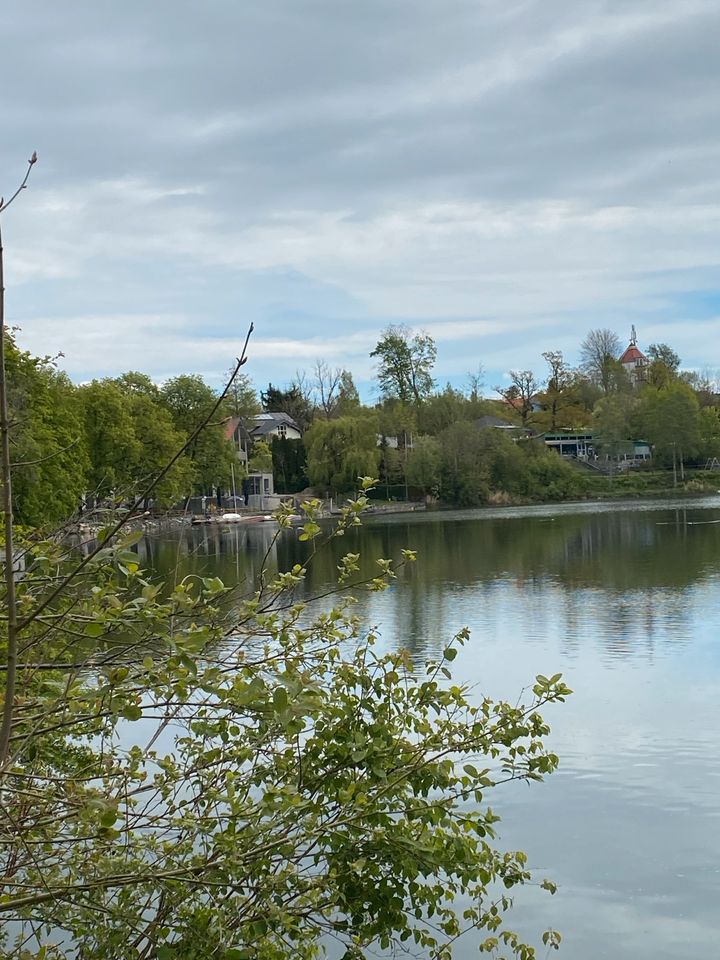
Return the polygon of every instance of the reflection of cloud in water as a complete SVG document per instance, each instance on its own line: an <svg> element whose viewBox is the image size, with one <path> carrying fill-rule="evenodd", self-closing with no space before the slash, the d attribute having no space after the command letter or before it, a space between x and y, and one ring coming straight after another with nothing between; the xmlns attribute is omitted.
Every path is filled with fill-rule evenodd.
<svg viewBox="0 0 720 960"><path fill-rule="evenodd" d="M717 904L720 899L720 756L716 744L720 721L720 649L715 638L720 615L720 523L720 500L705 504L588 505L376 518L319 553L308 576L307 593L322 593L333 580L341 554L361 551L365 576L377 574L376 556L399 558L402 547L418 549L419 559L384 593L361 593L355 611L369 624L379 624L383 644L408 647L418 661L439 653L453 634L467 624L473 635L452 666L455 676L489 695L515 700L536 674L562 671L575 694L566 704L544 711L553 727L549 745L561 756L560 770L543 785L507 785L491 797L502 815L501 844L529 851L530 863L561 885L554 899L531 889L518 892L512 923L530 935L551 925L564 932L563 956L585 960L687 960L714 955L720 938ZM274 531L262 526L244 531L187 531L153 544L150 555L156 569L219 575L230 584L255 578ZM308 554L290 532L279 539L271 560L285 570ZM460 960L476 955L476 943L468 938L459 948Z"/></svg>

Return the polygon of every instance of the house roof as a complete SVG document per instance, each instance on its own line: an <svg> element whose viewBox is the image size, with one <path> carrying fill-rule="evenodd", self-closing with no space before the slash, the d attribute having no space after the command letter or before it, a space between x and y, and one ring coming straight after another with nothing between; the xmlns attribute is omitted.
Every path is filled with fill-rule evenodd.
<svg viewBox="0 0 720 960"><path fill-rule="evenodd" d="M264 412L253 418L251 422L250 433L252 437L261 437L269 434L276 430L280 425L285 425L295 429L298 433L302 432L296 422L287 414L283 412Z"/></svg>
<svg viewBox="0 0 720 960"><path fill-rule="evenodd" d="M241 417L229 417L224 424L224 432L226 441L234 438L237 432L242 439L247 438L249 434Z"/></svg>
<svg viewBox="0 0 720 960"><path fill-rule="evenodd" d="M640 361L647 361L647 357L639 350L635 343L630 343L620 358L620 363L624 365L627 364L631 364L636 365Z"/></svg>

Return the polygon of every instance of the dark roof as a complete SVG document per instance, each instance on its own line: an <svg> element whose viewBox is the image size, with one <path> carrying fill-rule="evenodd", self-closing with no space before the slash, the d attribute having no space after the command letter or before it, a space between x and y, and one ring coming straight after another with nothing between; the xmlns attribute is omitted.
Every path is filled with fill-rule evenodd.
<svg viewBox="0 0 720 960"><path fill-rule="evenodd" d="M250 433L252 437L261 437L271 433L283 424L291 427L301 433L300 427L289 415L283 412L264 412L253 418L251 422Z"/></svg>

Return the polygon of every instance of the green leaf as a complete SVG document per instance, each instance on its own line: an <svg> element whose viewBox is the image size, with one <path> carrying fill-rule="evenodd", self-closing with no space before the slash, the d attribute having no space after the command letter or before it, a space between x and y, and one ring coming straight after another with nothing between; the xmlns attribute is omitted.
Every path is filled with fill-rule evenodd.
<svg viewBox="0 0 720 960"><path fill-rule="evenodd" d="M273 692L273 704L275 711L279 713L285 711L288 705L288 695L286 689L283 687L277 687Z"/></svg>
<svg viewBox="0 0 720 960"><path fill-rule="evenodd" d="M443 652L443 657L445 660L452 661L456 658L457 654L457 650L452 647L447 647Z"/></svg>
<svg viewBox="0 0 720 960"><path fill-rule="evenodd" d="M100 824L105 827L112 827L118 818L118 815L116 809L112 808L106 811L100 818Z"/></svg>
<svg viewBox="0 0 720 960"><path fill-rule="evenodd" d="M138 721L142 716L142 708L136 704L129 704L124 706L120 712L120 716L124 719L131 721Z"/></svg>

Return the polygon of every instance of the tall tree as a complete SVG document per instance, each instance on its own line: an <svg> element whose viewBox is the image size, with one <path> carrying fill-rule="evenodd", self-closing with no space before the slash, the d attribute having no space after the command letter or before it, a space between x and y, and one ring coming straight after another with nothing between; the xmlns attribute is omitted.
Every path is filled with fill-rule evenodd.
<svg viewBox="0 0 720 960"><path fill-rule="evenodd" d="M128 394L118 383L110 379L94 380L80 389L91 468L89 475L89 492L92 496L102 498L111 494L130 496L135 487L137 466L141 459L142 446L135 433L135 424L131 410Z"/></svg>
<svg viewBox="0 0 720 960"><path fill-rule="evenodd" d="M377 377L383 398L394 398L406 403L420 403L430 395L434 387L432 372L436 360L437 352L434 341L428 334L420 333L412 336L409 328L403 325L391 325L384 332L370 356L377 359Z"/></svg>
<svg viewBox="0 0 720 960"><path fill-rule="evenodd" d="M233 379L228 391L225 405L230 416L250 419L260 411L256 389L247 375L239 372ZM234 364L225 375L226 382L229 379L234 369Z"/></svg>
<svg viewBox="0 0 720 960"><path fill-rule="evenodd" d="M686 458L697 454L702 447L700 408L694 392L684 383L676 381L659 390L647 388L643 391L638 410L638 425L646 439L652 444L656 457L672 463L674 475L679 464L681 476L684 476L684 465Z"/></svg>
<svg viewBox="0 0 720 960"><path fill-rule="evenodd" d="M211 493L214 487L224 487L230 482L231 466L237 461L232 443L225 439L223 418L209 424L191 445L188 454L193 466L195 487L198 493ZM199 375L181 375L167 381L160 390L161 403L170 411L176 428L187 438L212 408L217 399L215 392Z"/></svg>
<svg viewBox="0 0 720 960"><path fill-rule="evenodd" d="M304 437L307 454L307 471L310 482L335 492L350 491L357 485L358 477L376 475L380 460L377 419L372 415L341 417L330 421L316 420Z"/></svg>
<svg viewBox="0 0 720 960"><path fill-rule="evenodd" d="M325 419L330 419L335 413L339 400L342 383L342 376L345 371L340 368L332 368L324 359L317 359L313 369L314 384L319 404Z"/></svg>
<svg viewBox="0 0 720 960"><path fill-rule="evenodd" d="M429 436L421 436L415 439L413 447L409 452L405 473L407 482L410 486L421 489L424 494L432 493L436 495L441 484L442 461L442 448L440 442L437 438Z"/></svg>
<svg viewBox="0 0 720 960"><path fill-rule="evenodd" d="M595 446L598 451L612 458L619 458L621 455L632 451L633 421L638 400L631 394L612 394L601 398L596 405L592 417L593 432L596 436Z"/></svg>
<svg viewBox="0 0 720 960"><path fill-rule="evenodd" d="M302 430L306 429L312 421L312 404L295 381L288 389L284 390L269 383L267 390L261 393L261 402L263 410L267 412L280 412L285 413L293 419Z"/></svg>
<svg viewBox="0 0 720 960"><path fill-rule="evenodd" d="M8 411L13 428L11 449L13 461L13 504L15 515L22 523L38 525L63 520L77 509L87 488L90 466L82 407L77 390L63 373L57 371L53 362L46 358L38 358L18 349L10 334L5 332L5 365Z"/></svg>
<svg viewBox="0 0 720 960"><path fill-rule="evenodd" d="M650 361L645 374L646 382L657 388L664 388L677 377L677 373L680 363L680 357L667 343L652 343L648 349L648 354Z"/></svg>
<svg viewBox="0 0 720 960"><path fill-rule="evenodd" d="M621 342L617 334L607 328L597 328L589 331L580 346L580 365L583 372L603 389L606 393L610 391L612 372L612 366L611 361L617 360L621 349Z"/></svg>
<svg viewBox="0 0 720 960"><path fill-rule="evenodd" d="M663 363L672 373L676 373L679 368L681 361L679 355L666 343L662 342L660 343L652 343L648 348L648 357L653 361L658 361Z"/></svg>
<svg viewBox="0 0 720 960"><path fill-rule="evenodd" d="M527 426L529 418L533 409L533 400L539 388L539 384L532 371L528 370L516 371L512 369L509 373L511 384L507 388L498 387L494 388L516 412L520 415L523 426Z"/></svg>
<svg viewBox="0 0 720 960"><path fill-rule="evenodd" d="M550 430L555 431L558 427L558 419L562 410L566 407L575 403L575 397L573 393L574 379L573 372L565 361L561 351L545 351L542 356L548 364L549 370L544 397L545 405L550 415Z"/></svg>

